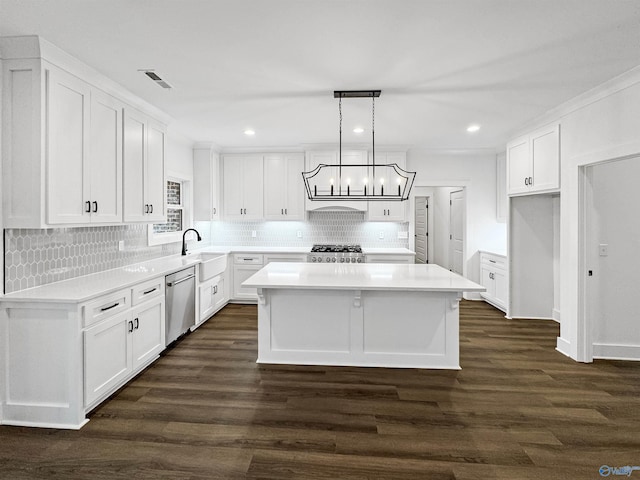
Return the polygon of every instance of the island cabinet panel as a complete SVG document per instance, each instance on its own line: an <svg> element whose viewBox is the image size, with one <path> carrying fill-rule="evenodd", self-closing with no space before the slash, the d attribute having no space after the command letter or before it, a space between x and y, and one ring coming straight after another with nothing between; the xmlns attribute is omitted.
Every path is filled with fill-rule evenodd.
<svg viewBox="0 0 640 480"><path fill-rule="evenodd" d="M270 363L383 367L459 369L458 322L458 303L461 296L456 292L328 290L320 289L266 289L258 289L258 363Z"/></svg>

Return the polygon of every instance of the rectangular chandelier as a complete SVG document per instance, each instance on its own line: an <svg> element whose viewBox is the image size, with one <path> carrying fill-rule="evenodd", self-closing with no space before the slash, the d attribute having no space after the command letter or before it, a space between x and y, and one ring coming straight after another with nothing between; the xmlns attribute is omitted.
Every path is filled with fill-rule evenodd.
<svg viewBox="0 0 640 480"><path fill-rule="evenodd" d="M382 90L357 90L355 91L334 91L334 98L339 98L339 164L320 164L312 170L307 172L302 172L303 179L307 196L311 201L333 201L337 200L356 201L401 201L408 200L417 172L410 172L403 169L395 163L387 164L375 164L375 98L380 96ZM372 164L342 164L342 98L364 98L372 98Z"/></svg>

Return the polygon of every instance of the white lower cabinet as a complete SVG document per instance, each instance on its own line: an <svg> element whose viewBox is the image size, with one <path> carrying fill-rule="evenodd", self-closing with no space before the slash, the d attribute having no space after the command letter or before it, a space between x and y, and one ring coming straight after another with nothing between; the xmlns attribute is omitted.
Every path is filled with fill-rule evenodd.
<svg viewBox="0 0 640 480"><path fill-rule="evenodd" d="M242 283L263 267L264 258L262 254L234 254L233 283L233 293L232 298L235 300L257 302L257 289L244 287L243 288Z"/></svg>
<svg viewBox="0 0 640 480"><path fill-rule="evenodd" d="M90 405L113 390L125 381L132 371L131 342L131 336L129 330L131 323L131 312L127 311L105 320L85 330L84 335L84 364L85 404Z"/></svg>
<svg viewBox="0 0 640 480"><path fill-rule="evenodd" d="M226 304L228 297L226 290L224 275L219 275L199 285L199 303L198 322L201 323L208 319Z"/></svg>
<svg viewBox="0 0 640 480"><path fill-rule="evenodd" d="M489 303L503 311L506 311L508 286L506 257L488 252L480 252L480 283L486 288L486 292L482 292L481 296Z"/></svg>
<svg viewBox="0 0 640 480"><path fill-rule="evenodd" d="M85 406L90 407L120 386L141 368L157 357L165 347L165 309L164 296L157 296L150 300L118 314L112 316L86 329L84 333L84 364Z"/></svg>

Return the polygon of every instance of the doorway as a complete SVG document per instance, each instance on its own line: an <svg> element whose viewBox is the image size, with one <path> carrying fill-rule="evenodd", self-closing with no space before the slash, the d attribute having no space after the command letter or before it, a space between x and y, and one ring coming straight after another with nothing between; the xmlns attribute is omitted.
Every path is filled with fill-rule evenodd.
<svg viewBox="0 0 640 480"><path fill-rule="evenodd" d="M640 222L636 222L640 193L637 189L637 179L640 175L640 157L636 156L597 164L584 167L585 192L583 209L585 222L583 250L584 266L584 282L583 295L585 361L590 361L595 358L640 360L640 332L637 319L637 292L639 279L637 263L633 261L640 247Z"/></svg>
<svg viewBox="0 0 640 480"><path fill-rule="evenodd" d="M428 197L421 196L415 198L415 212L414 216L415 226L415 232L414 236L415 244L415 263L422 264L429 263L428 258Z"/></svg>
<svg viewBox="0 0 640 480"><path fill-rule="evenodd" d="M463 275L464 243L464 189L454 191L450 192L449 211L450 220L449 225L449 238L450 242L449 249L450 255L449 268L452 272Z"/></svg>

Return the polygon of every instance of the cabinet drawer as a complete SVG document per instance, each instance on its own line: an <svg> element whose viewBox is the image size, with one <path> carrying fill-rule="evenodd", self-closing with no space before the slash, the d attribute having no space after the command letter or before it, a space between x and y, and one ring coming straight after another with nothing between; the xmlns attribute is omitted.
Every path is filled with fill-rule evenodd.
<svg viewBox="0 0 640 480"><path fill-rule="evenodd" d="M234 264L241 265L263 265L263 254L234 254Z"/></svg>
<svg viewBox="0 0 640 480"><path fill-rule="evenodd" d="M130 308L131 306L131 289L125 289L98 298L83 305L83 326L87 327Z"/></svg>
<svg viewBox="0 0 640 480"><path fill-rule="evenodd" d="M164 277L160 277L132 287L131 291L132 299L132 305L137 305L150 299L164 294Z"/></svg>
<svg viewBox="0 0 640 480"><path fill-rule="evenodd" d="M507 270L506 257L499 255L482 252L481 255L481 264L489 266L493 268Z"/></svg>

